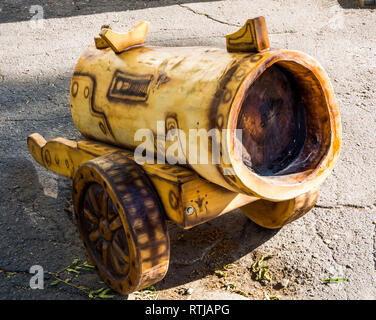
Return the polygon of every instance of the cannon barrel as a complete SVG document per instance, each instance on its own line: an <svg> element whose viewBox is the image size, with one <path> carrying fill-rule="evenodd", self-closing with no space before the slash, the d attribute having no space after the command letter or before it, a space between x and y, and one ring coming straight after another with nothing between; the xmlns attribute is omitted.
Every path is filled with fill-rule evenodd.
<svg viewBox="0 0 376 320"><path fill-rule="evenodd" d="M111 46L97 45L88 48L79 59L72 79L70 92L72 117L77 128L85 137L133 150L141 143L134 138L139 129L150 129L156 139L159 135L158 123L164 122L166 130L179 128L186 137L178 136L180 146L186 146L182 153L187 165L208 181L233 191L273 201L291 199L316 188L327 177L338 157L341 139L341 127L338 108L331 84L325 72L316 60L302 52L280 49L266 49L259 52L244 52L201 47L162 47L140 46L129 48L118 53ZM220 139L211 139L207 147L208 163L190 163L189 156L192 144L188 137L191 129L218 130L221 134ZM220 154L219 163L211 163L215 143ZM240 148L236 128L242 132ZM153 153L158 154L158 145L154 142ZM164 146L166 150L173 143L167 141Z"/></svg>

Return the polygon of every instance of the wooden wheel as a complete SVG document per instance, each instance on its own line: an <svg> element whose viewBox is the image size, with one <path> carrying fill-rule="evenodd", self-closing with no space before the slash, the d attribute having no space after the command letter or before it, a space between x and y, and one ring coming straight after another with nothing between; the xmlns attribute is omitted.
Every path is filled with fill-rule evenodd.
<svg viewBox="0 0 376 320"><path fill-rule="evenodd" d="M134 162L120 152L105 155L89 161L80 166L75 175L73 183L73 198L78 227L89 256L91 260L97 267L100 275L107 285L121 294L128 294L161 280L167 272L169 260L169 239L165 222L163 210L151 184L142 169Z"/></svg>
<svg viewBox="0 0 376 320"><path fill-rule="evenodd" d="M306 213L313 208L316 203L319 194L318 189L316 189L292 199L279 202L274 202L262 199L246 205L240 208L243 213L254 222L262 227L270 229L277 229L301 217Z"/></svg>

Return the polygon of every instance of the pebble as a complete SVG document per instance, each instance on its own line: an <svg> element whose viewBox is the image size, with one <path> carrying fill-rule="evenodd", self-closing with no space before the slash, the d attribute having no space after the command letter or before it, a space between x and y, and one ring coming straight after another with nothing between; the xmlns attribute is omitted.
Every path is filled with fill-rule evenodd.
<svg viewBox="0 0 376 320"><path fill-rule="evenodd" d="M283 279L280 281L280 285L284 288L286 288L289 284L290 280L288 279Z"/></svg>

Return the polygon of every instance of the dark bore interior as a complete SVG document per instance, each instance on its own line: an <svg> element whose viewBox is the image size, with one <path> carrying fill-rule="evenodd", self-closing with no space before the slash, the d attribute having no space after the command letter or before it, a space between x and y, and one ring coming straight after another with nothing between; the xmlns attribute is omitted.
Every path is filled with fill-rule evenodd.
<svg viewBox="0 0 376 320"><path fill-rule="evenodd" d="M242 154L244 163L249 169L262 176L271 176L291 173L297 170L295 163L298 159L304 147L307 136L307 120L306 109L298 87L295 82L291 74L280 66L274 64L265 71L249 88L238 117L237 128L242 130L242 139L243 149Z"/></svg>

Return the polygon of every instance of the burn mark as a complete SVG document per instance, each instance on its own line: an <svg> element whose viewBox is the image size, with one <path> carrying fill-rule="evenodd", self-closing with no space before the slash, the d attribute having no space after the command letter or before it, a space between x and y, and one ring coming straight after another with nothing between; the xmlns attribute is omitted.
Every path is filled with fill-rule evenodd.
<svg viewBox="0 0 376 320"><path fill-rule="evenodd" d="M231 90L227 89L225 89L225 91L223 95L222 103L226 103L225 104L229 102L230 101L232 97L232 93Z"/></svg>
<svg viewBox="0 0 376 320"><path fill-rule="evenodd" d="M106 133L105 125L101 122L99 122L99 126L101 130L103 133L103 134L107 134Z"/></svg>
<svg viewBox="0 0 376 320"><path fill-rule="evenodd" d="M160 87L158 86L168 83L172 79L168 77L166 73L167 72L161 72L158 77L157 80L156 85L158 89Z"/></svg>
<svg viewBox="0 0 376 320"><path fill-rule="evenodd" d="M110 86L108 90L107 95L108 100L113 101L128 102L126 103L135 102L143 102L147 101L148 97L148 91L154 75L140 75L127 73L117 70L114 74Z"/></svg>
<svg viewBox="0 0 376 320"><path fill-rule="evenodd" d="M48 166L52 165L51 164L51 156L49 150L46 150L45 153L45 162L47 165Z"/></svg>
<svg viewBox="0 0 376 320"><path fill-rule="evenodd" d="M239 68L237 72L236 72L234 76L236 78L234 79L241 80L245 74L246 70L245 72L245 69L241 68Z"/></svg>
<svg viewBox="0 0 376 320"><path fill-rule="evenodd" d="M222 129L223 128L224 116L221 114L219 114L217 118L217 127L218 129Z"/></svg>
<svg viewBox="0 0 376 320"><path fill-rule="evenodd" d="M223 75L220 80L215 94L210 106L209 111L209 117L211 124L211 128L216 128L220 130L224 127L224 114L218 114L218 110L221 103L230 103L232 97L228 98L229 97L225 98L225 94L229 91L227 88L228 83L234 79L238 81L241 80L241 75L245 76L246 72L243 73L239 67L242 63L251 57L251 55L247 55L239 61L234 62L229 68ZM227 179L227 176L224 174L220 165L216 165L217 169L228 183L236 188L239 188L234 181ZM210 139L209 142L211 144L214 142ZM209 148L212 148L212 145L209 145Z"/></svg>
<svg viewBox="0 0 376 320"><path fill-rule="evenodd" d="M215 118L217 114L218 108L221 103L221 102L225 101L224 97L227 89L226 87L227 85L231 80L238 67L238 63L232 65L225 74L221 78L215 94L210 106L209 111L210 112L209 117L212 121L212 128L216 128L216 123Z"/></svg>
<svg viewBox="0 0 376 320"><path fill-rule="evenodd" d="M78 82L76 81L75 80L72 84L72 90L71 88L72 96L75 97L76 97L78 92L79 86Z"/></svg>
<svg viewBox="0 0 376 320"><path fill-rule="evenodd" d="M206 213L208 210L207 205L208 203L209 202L204 200L207 198L207 195L203 196L205 197L200 197L199 192L198 190L198 195L197 200L194 200L194 201L197 205L199 209L199 212L203 212L205 210Z"/></svg>
<svg viewBox="0 0 376 320"><path fill-rule="evenodd" d="M89 97L90 91L89 87L85 87L84 92L84 97L87 98Z"/></svg>
<svg viewBox="0 0 376 320"><path fill-rule="evenodd" d="M254 63L259 61L261 60L263 56L260 54L254 54L256 55L252 55L250 59L250 61Z"/></svg>
<svg viewBox="0 0 376 320"><path fill-rule="evenodd" d="M178 197L177 196L173 190L170 190L169 195L169 203L172 209L177 210L179 205Z"/></svg>
<svg viewBox="0 0 376 320"><path fill-rule="evenodd" d="M165 125L166 135L169 130L178 129L178 125L177 114L175 113L167 113L165 121Z"/></svg>
<svg viewBox="0 0 376 320"><path fill-rule="evenodd" d="M96 78L93 75L86 73L75 72L73 76L71 93L74 98L77 96L79 87L79 77L85 77L90 79L92 84L92 91L91 93L89 87L86 87L84 91L84 97L90 99L89 105L91 113L96 117L101 118L103 121L102 126L105 128L104 133L101 127L102 133L107 134L107 131L114 139L114 135L105 113L101 110L96 107L95 102L95 94L97 86ZM74 91L76 87L77 88L77 92Z"/></svg>

